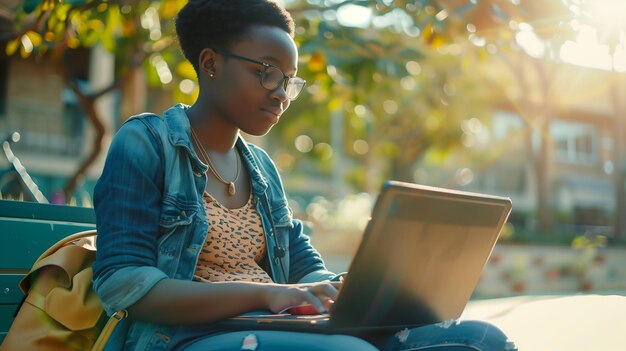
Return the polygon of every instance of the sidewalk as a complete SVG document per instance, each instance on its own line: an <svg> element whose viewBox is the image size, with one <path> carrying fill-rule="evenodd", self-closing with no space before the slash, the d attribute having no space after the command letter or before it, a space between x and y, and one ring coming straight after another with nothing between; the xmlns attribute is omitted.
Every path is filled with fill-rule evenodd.
<svg viewBox="0 0 626 351"><path fill-rule="evenodd" d="M580 261L579 253L566 246L514 245L497 245L471 300L460 319L481 320L492 323L504 331L516 344L521 351L626 351L626 250L622 248L606 248L601 250L586 267L585 275L581 277L574 270ZM338 272L347 271L359 236L347 237L335 236L323 243L323 238L314 236L313 240L318 242L320 250L329 269ZM590 285L580 286L581 278L587 278ZM584 288L588 294L578 293ZM524 284L519 286L521 280Z"/></svg>
<svg viewBox="0 0 626 351"><path fill-rule="evenodd" d="M470 301L461 318L487 321L502 329L516 344L520 351L587 351L591 350L606 351L622 351L626 349L626 297L626 291L620 295L584 295L562 296L528 296Z"/></svg>
<svg viewBox="0 0 626 351"><path fill-rule="evenodd" d="M610 291L595 291L591 294L581 294L572 290L568 291L563 290L554 295L525 292L527 295L471 300L460 318L486 321L495 325L504 331L516 344L521 351L626 351L626 288ZM326 261L328 267L337 271L347 270L350 260L346 257L330 256Z"/></svg>

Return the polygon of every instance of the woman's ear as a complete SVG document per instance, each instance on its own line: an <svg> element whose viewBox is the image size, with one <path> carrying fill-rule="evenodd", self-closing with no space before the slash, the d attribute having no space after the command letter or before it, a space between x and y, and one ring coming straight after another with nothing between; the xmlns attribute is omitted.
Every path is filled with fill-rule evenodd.
<svg viewBox="0 0 626 351"><path fill-rule="evenodd" d="M208 77L211 79L215 78L217 70L216 67L216 58L218 54L211 48L205 48L200 52L199 59L199 67L200 71L204 73Z"/></svg>

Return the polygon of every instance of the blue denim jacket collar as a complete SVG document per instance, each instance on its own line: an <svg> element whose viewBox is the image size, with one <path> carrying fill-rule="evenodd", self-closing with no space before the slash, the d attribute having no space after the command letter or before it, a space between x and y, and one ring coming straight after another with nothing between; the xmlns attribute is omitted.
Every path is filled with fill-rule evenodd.
<svg viewBox="0 0 626 351"><path fill-rule="evenodd" d="M185 111L190 107L183 104L178 104L164 112L163 116L169 132L169 137L172 144L176 146L181 146L187 149L191 155L195 164L194 167L198 167L202 172L208 171L208 165L204 164L200 159L192 146L190 137L191 129L190 123ZM252 191L255 195L260 196L265 193L268 187L268 182L262 174L245 140L239 135L235 145L248 166L248 170L251 178Z"/></svg>

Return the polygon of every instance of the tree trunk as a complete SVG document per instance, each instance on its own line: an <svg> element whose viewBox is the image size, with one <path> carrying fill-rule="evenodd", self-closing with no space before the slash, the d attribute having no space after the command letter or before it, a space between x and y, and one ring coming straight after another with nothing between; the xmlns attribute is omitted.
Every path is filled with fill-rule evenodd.
<svg viewBox="0 0 626 351"><path fill-rule="evenodd" d="M536 182L536 205L538 230L545 233L553 229L553 217L550 202L551 187L548 177L549 150L550 142L549 130L550 114L553 109L553 105L549 93L550 85L543 61L530 58L531 61L521 52L518 61L514 62L512 57L505 58L505 63L509 65L519 85L520 91L519 112L529 131L526 135L526 148ZM539 79L539 86L535 86L529 82L527 67L533 68L530 72L535 73ZM535 102L530 97L530 92L534 89L541 89L541 102ZM538 133L540 137L537 149L533 148L533 133Z"/></svg>
<svg viewBox="0 0 626 351"><path fill-rule="evenodd" d="M106 130L104 125L95 107L96 99L104 94L100 94L95 96L88 96L82 93L75 80L70 83L71 88L76 95L83 109L94 128L95 128L96 134L92 144L92 149L90 153L77 170L68 181L63 191L64 193L65 199L69 199L74 191L80 178L82 178L88 168L93 164L100 154L102 150L102 143Z"/></svg>
<svg viewBox="0 0 626 351"><path fill-rule="evenodd" d="M538 198L537 206L539 230L543 233L547 233L554 230L553 215L552 209L550 205L550 197L552 193L551 184L548 171L549 160L548 156L551 149L551 139L549 127L550 123L550 116L555 107L550 92L550 80L546 71L546 58L544 61L540 60L534 61L534 66L538 76L541 92L541 102L533 109L537 123L537 128L540 134L541 143L537 151L537 156L535 161L537 172Z"/></svg>
<svg viewBox="0 0 626 351"><path fill-rule="evenodd" d="M75 94L84 112L94 128L96 133L92 145L92 149L88 156L70 178L66 184L63 191L66 201L71 197L81 179L92 164L97 160L101 153L103 148L102 144L106 133L106 128L96 108L96 101L101 97L115 90L125 86L134 78L144 78L136 69L141 69L140 63L145 59L145 54L141 54L132 60L126 73L120 78L115 80L108 86L98 91L87 94L81 91L75 78L68 78L70 87ZM72 66L73 62L70 60L67 64L66 70L69 72L68 77L74 77ZM145 103L145 95L142 95L141 103ZM135 87L140 83L134 82Z"/></svg>
<svg viewBox="0 0 626 351"><path fill-rule="evenodd" d="M611 88L611 99L613 107L615 119L614 121L615 125L614 135L615 141L614 151L615 155L614 176L614 183L616 198L616 206L614 224L614 239L618 240L623 237L626 229L626 207L625 178L624 143L625 127L624 118L626 118L626 101L624 101L622 91L626 82L626 75L623 73L613 73L618 75Z"/></svg>
<svg viewBox="0 0 626 351"><path fill-rule="evenodd" d="M547 233L553 229L553 217L549 199L551 193L550 182L548 178L548 150L549 138L547 133L549 133L549 121L543 116L538 129L541 134L541 139L540 146L536 152L536 156L534 159L537 187L537 214L539 230L543 233Z"/></svg>

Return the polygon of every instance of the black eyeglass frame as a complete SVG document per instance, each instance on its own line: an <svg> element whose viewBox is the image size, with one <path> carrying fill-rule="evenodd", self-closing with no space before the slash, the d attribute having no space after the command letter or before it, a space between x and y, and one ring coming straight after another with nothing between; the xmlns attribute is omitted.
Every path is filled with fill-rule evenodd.
<svg viewBox="0 0 626 351"><path fill-rule="evenodd" d="M306 80L300 77L290 77L285 74L280 68L274 65L261 61L256 60L246 57L234 54L230 52L221 50L215 51L222 56L229 57L253 63L263 66L263 71L260 77L259 82L261 86L265 89L272 91L279 87L282 84L284 90L287 94L287 86L290 80L295 79L302 81L302 85L300 89L297 94L293 97L287 96L290 101L294 101L298 98L306 85ZM283 76L282 80L278 82L278 86L272 89L266 87L263 83L266 76L266 71L271 67L277 69Z"/></svg>

